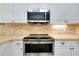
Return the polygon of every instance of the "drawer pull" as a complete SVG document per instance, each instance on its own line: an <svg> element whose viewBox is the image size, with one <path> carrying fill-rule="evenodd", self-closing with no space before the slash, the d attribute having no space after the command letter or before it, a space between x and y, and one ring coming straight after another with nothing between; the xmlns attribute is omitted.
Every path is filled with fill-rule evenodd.
<svg viewBox="0 0 79 59"><path fill-rule="evenodd" d="M74 48L70 48L70 50L74 50Z"/></svg>
<svg viewBox="0 0 79 59"><path fill-rule="evenodd" d="M18 45L20 45L20 43L15 43Z"/></svg>
<svg viewBox="0 0 79 59"><path fill-rule="evenodd" d="M62 42L61 44L64 45L66 43Z"/></svg>
<svg viewBox="0 0 79 59"><path fill-rule="evenodd" d="M79 42L76 43L79 44Z"/></svg>
<svg viewBox="0 0 79 59"><path fill-rule="evenodd" d="M19 49L22 50L23 50L23 48Z"/></svg>

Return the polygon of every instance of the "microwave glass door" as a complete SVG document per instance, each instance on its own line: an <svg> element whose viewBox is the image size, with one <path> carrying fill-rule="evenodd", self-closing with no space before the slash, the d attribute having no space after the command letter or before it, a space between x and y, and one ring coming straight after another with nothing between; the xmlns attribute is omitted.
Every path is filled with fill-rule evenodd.
<svg viewBox="0 0 79 59"><path fill-rule="evenodd" d="M28 12L27 14L28 18L26 19L31 20L45 20L45 12Z"/></svg>

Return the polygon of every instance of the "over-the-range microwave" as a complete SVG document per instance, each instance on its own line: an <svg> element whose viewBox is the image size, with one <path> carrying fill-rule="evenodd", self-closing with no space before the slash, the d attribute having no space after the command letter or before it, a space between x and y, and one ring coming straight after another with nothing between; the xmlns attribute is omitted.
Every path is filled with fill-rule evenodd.
<svg viewBox="0 0 79 59"><path fill-rule="evenodd" d="M28 9L27 12L27 22L37 22L37 23L41 22L44 23L42 22L46 23L45 22L49 23L50 21L50 10L48 9Z"/></svg>

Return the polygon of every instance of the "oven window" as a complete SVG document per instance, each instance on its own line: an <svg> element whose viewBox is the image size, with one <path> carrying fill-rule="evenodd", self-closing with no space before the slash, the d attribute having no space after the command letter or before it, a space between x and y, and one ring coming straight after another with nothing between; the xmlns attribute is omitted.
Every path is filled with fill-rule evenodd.
<svg viewBox="0 0 79 59"><path fill-rule="evenodd" d="M51 53L52 53L52 44L25 44L25 53L48 53L46 52Z"/></svg>

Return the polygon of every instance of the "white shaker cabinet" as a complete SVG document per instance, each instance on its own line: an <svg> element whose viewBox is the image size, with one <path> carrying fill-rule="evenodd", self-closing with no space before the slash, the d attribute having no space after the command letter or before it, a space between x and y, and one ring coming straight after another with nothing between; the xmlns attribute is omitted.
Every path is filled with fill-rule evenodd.
<svg viewBox="0 0 79 59"><path fill-rule="evenodd" d="M64 24L65 19L66 21L67 16L66 5L64 4L51 4L51 17L50 17L52 22L54 22L56 24L60 24L60 25Z"/></svg>
<svg viewBox="0 0 79 59"><path fill-rule="evenodd" d="M73 49L71 49L73 57L74 56L79 56L79 41L71 41L72 43L71 44L71 48Z"/></svg>
<svg viewBox="0 0 79 59"><path fill-rule="evenodd" d="M11 52L12 56L23 56L23 42L19 40L13 40L12 43L11 47L12 46Z"/></svg>
<svg viewBox="0 0 79 59"><path fill-rule="evenodd" d="M55 44L55 55L58 56L56 55L61 56L79 56L79 41L70 41L72 40L68 41L70 40L66 41L67 40L61 41L63 40L57 41L56 39Z"/></svg>
<svg viewBox="0 0 79 59"><path fill-rule="evenodd" d="M16 2L14 8L15 6L14 10L15 8L14 16L15 20L13 21L17 22L26 23L27 21L27 9L37 9L37 5L39 4L31 3L26 3L28 4L24 3L18 4Z"/></svg>
<svg viewBox="0 0 79 59"><path fill-rule="evenodd" d="M11 54L11 45L10 47L11 43L8 41L6 42L0 43L0 56L10 56Z"/></svg>
<svg viewBox="0 0 79 59"><path fill-rule="evenodd" d="M5 23L12 22L14 18L14 4L10 4L4 3L5 4L0 4L0 23Z"/></svg>
<svg viewBox="0 0 79 59"><path fill-rule="evenodd" d="M69 42L63 41L55 41L55 55L66 56L64 55L68 55L71 54L67 52L69 52L68 47L69 46L70 46Z"/></svg>
<svg viewBox="0 0 79 59"><path fill-rule="evenodd" d="M66 8L67 12L67 20L70 21L78 21L79 17L78 14L79 16L79 4L68 4L66 5L67 9Z"/></svg>
<svg viewBox="0 0 79 59"><path fill-rule="evenodd" d="M19 40L11 40L6 42L0 43L0 56L23 56L23 42Z"/></svg>

